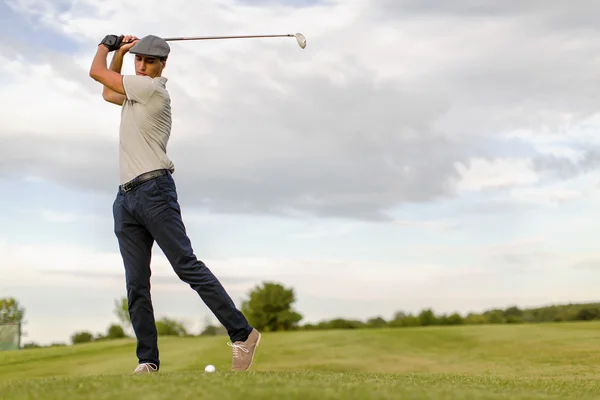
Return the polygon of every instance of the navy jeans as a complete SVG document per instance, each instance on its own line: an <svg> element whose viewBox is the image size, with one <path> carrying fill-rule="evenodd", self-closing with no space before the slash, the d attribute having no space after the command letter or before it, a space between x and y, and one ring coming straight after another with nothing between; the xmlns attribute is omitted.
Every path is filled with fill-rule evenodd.
<svg viewBox="0 0 600 400"><path fill-rule="evenodd" d="M129 311L133 329L137 339L137 356L140 363L149 362L160 365L157 333L150 291L151 262L151 251L154 241L159 245L179 278L197 292L200 297L227 331L232 341L245 341L252 329L244 315L238 310L220 282L203 262L198 260L194 253L182 219L175 183L170 173L143 183L126 193L118 193L113 205L114 228L124 264Z"/></svg>

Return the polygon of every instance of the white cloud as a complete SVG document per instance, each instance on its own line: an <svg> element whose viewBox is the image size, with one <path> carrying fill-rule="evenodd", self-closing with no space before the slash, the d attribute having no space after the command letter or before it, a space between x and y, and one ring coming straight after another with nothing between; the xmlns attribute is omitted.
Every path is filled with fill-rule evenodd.
<svg viewBox="0 0 600 400"><path fill-rule="evenodd" d="M595 100L581 93L580 87L594 71L584 61L598 45L591 37L572 47L572 31L554 32L549 25L529 26L530 10L514 19L483 12L466 19L439 6L396 9L397 4L383 1L328 2L302 8L252 5L230 1L191 4L176 2L159 14L153 11L160 1L103 2L101 7L88 0L75 3L15 0L10 4L37 23L66 35L83 47L69 58L46 52L34 56L23 49L8 53L1 64L10 78L1 88L6 93L2 134L12 137L2 158L9 160L28 149L29 155L13 161L24 174L45 177L45 170L54 170L54 181L104 190L115 177L119 109L102 101L99 86L86 75L98 41L107 33L157 34L167 36L303 31L309 46L301 51L292 39L243 40L172 43L173 51L166 71L173 100L175 124L170 149L181 181L199 190L189 191L197 207L211 207L212 211L329 216L390 220L387 211L407 202L427 202L455 194L491 188L498 190L535 183L540 177L523 156L485 154L480 149L494 146L487 141L511 138L534 144L539 152L573 158L579 157L599 123L590 110ZM555 43L534 57L532 49L549 42ZM481 28L494 35L481 42ZM130 58L124 64L124 73L132 73ZM554 14L540 11L540 18L557 18ZM562 139L578 137L577 146ZM545 65L543 79L537 79L541 65ZM556 89L573 91L556 96ZM130 17L133 9L138 17L134 22ZM29 117L33 108L39 120ZM185 22L194 14L194 25ZM34 98L22 97L35 91Z"/></svg>
<svg viewBox="0 0 600 400"><path fill-rule="evenodd" d="M584 151L581 149L577 149L564 145L552 143L541 143L535 146L535 148L539 153L556 157L560 158L564 158L574 163L580 162L584 157Z"/></svg>
<svg viewBox="0 0 600 400"><path fill-rule="evenodd" d="M454 289L445 291L446 296L452 297L461 294L465 287L493 276L502 276L502 271L489 264L452 265L452 257L446 258L447 262L438 264L331 259L287 258L239 258L204 260L238 302L251 288L263 281L275 281L294 288L303 305L308 301L308 317L327 314L328 307L324 304L318 312L310 306L312 299L326 298L333 302L344 300L352 302L375 302L388 301L392 304L401 303L403 298L417 297L421 298L438 296L439 287L452 282ZM73 297L83 286L92 286L103 293L112 293L112 297L123 295L124 285L123 268L119 253L113 252L98 252L93 249L71 246L16 245L5 241L0 248L3 281L0 287L9 288L21 287L25 281L28 288L62 287L60 296ZM179 281L161 251L155 249L152 262L153 276L153 291L163 300L168 292L172 296L189 296L185 283ZM188 319L194 316L187 311L179 311L159 299L161 313L174 313ZM498 289L494 286L487 289L492 292ZM31 307L38 308L37 299Z"/></svg>
<svg viewBox="0 0 600 400"><path fill-rule="evenodd" d="M496 159L492 160L482 159L471 159L467 165L458 163L456 167L460 174L460 180L456 183L458 191L477 191L491 188L496 189L511 188L509 187L531 184L537 182L538 177L533 168L531 160L527 159Z"/></svg>
<svg viewBox="0 0 600 400"><path fill-rule="evenodd" d="M112 220L107 217L103 217L95 215L85 214L72 212L56 211L51 210L47 209L42 209L38 213L43 220L46 221L59 224L84 224L84 226L90 223L101 222L112 222Z"/></svg>
<svg viewBox="0 0 600 400"><path fill-rule="evenodd" d="M459 228L461 225L459 221L453 220L397 220L393 222L399 226L420 229L443 231L451 230Z"/></svg>
<svg viewBox="0 0 600 400"><path fill-rule="evenodd" d="M596 145L600 144L600 139L596 133L600 122L600 113L595 112L585 116L581 116L574 114L566 114L556 113L550 116L552 122L542 126L516 129L505 132L502 136L509 139L518 139L527 141L535 145L538 150L545 153L552 153L556 155L565 156L565 152L573 155L572 151L568 150L568 144L583 144ZM556 149L560 149L557 155Z"/></svg>
<svg viewBox="0 0 600 400"><path fill-rule="evenodd" d="M118 115L94 112L99 107L105 107L101 98L101 89L93 93L81 83L81 79L69 79L57 71L57 66L49 63L33 63L23 59L18 61L0 57L0 71L10 77L10 83L2 84L2 91L6 99L1 103L5 112L0 114L0 123L3 127L1 136L15 138L25 135L30 136L43 136L55 141L73 140L84 141L105 137L116 138ZM69 157L77 156L70 152ZM67 147L62 151L69 152ZM80 69L78 73L85 74Z"/></svg>
<svg viewBox="0 0 600 400"><path fill-rule="evenodd" d="M538 205L542 204L545 205L556 205L564 202L582 198L584 194L581 190L556 187L544 187L540 188L529 188L511 189L511 197L519 203Z"/></svg>
<svg viewBox="0 0 600 400"><path fill-rule="evenodd" d="M543 185L527 187L511 188L507 193L510 200L516 204L546 206L551 206L555 208L565 203L581 200L587 200L594 201L594 199L600 198L600 192L595 184L600 179L600 175L597 171L589 174L584 174L567 181L550 182Z"/></svg>

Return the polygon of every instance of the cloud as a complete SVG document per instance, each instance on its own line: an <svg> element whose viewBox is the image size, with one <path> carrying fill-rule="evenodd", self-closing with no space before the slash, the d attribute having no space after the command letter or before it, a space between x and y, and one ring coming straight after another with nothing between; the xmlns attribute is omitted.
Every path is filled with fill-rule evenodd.
<svg viewBox="0 0 600 400"><path fill-rule="evenodd" d="M544 247L546 240L540 237L532 237L488 246L484 246L478 251L486 258L500 268L523 270L532 270L547 269L562 258L557 253ZM565 265L560 265L562 261L558 261L559 268L565 268Z"/></svg>
<svg viewBox="0 0 600 400"><path fill-rule="evenodd" d="M531 165L530 160L526 159L497 159L493 160L481 159L472 159L467 166L461 164L457 165L457 169L461 175L461 177L457 184L459 191L474 191L489 188L507 188L535 183L538 181L538 177Z"/></svg>
<svg viewBox="0 0 600 400"><path fill-rule="evenodd" d="M562 187L552 187L512 189L511 193L511 197L515 203L519 203L522 205L527 205L531 206L536 205L555 205L570 201L581 199L585 196L585 193L581 190Z"/></svg>
<svg viewBox="0 0 600 400"><path fill-rule="evenodd" d="M534 168L538 171L556 176L560 178L571 178L588 172L596 169L600 167L600 153L591 150L585 152L580 158L579 160L574 161L568 157L551 155L540 157L534 159Z"/></svg>
<svg viewBox="0 0 600 400"><path fill-rule="evenodd" d="M307 258L246 257L242 258L209 259L202 260L226 286L227 290L245 294L256 285L264 281L276 281L295 288L302 296L319 297L326 293L329 298L374 300L397 297L398 290L408 291L413 285L440 284L448 279L461 280L489 274L501 274L502 270L465 264L448 269L444 264L419 262L369 261L369 273L365 275L365 263L361 260L326 258ZM123 264L119 252L100 252L92 248L70 245L21 245L5 242L0 244L0 264L4 265L2 287L18 287L26 280L30 287L38 286L57 285L74 290L80 286L82 280L93 283L95 288L122 288L124 284ZM186 286L176 276L163 253L155 247L152 258L153 286L159 291L178 290ZM38 279L42 274L44 279Z"/></svg>
<svg viewBox="0 0 600 400"><path fill-rule="evenodd" d="M302 51L289 39L175 43L166 71L173 101L174 125L168 153L175 163L177 185L190 207L216 212L350 218L393 222L391 210L410 203L426 203L463 195L465 191L494 190L498 192L538 184L542 173L552 172L551 179L570 179L575 172L598 167L594 157L573 166L564 160L539 155L537 137L548 138L544 146L556 145L551 135L571 135L576 141L563 143L564 153L583 151L588 145L585 124L593 123L599 96L588 84L600 78L597 66L588 56L600 50L600 37L592 31L563 30L586 19L590 9L580 8L562 14L557 2L542 8L461 1L450 7L430 2L327 2L296 8L296 4L277 6L224 1L208 4L186 4L187 13L179 12L184 3L177 1L157 15L153 10L159 1L103 2L102 7L86 0L71 4L14 0L13 8L55 34L66 35L78 44L76 53L68 56L47 52L42 56L24 50L4 53L2 63L7 81L0 81L4 93L1 137L10 138L0 151L0 174L44 177L75 188L112 193L116 187L119 108L101 101L99 86L86 76L96 44L107 33L153 33L168 36L198 35L197 25L210 34L256 32L259 25L275 32L301 31L307 35L309 46ZM133 72L128 58L124 72ZM194 25L187 21L188 15L195 15ZM501 143L504 155L496 155ZM129 17L136 10L136 22ZM541 23L530 25L539 16Z"/></svg>
<svg viewBox="0 0 600 400"><path fill-rule="evenodd" d="M592 270L592 271L600 269L600 257L596 257L592 258L584 259L575 263L570 267L574 269L588 270Z"/></svg>
<svg viewBox="0 0 600 400"><path fill-rule="evenodd" d="M69 270L53 269L39 272L45 275L53 275L86 280L93 279L96 281L115 282L121 285L124 281L124 271L121 273L115 273L95 271L90 271L75 269ZM174 274L168 275L159 275L153 274L151 278L153 287L163 289L181 289L184 282ZM238 276L220 276L219 279L225 286L232 286L255 282L255 278L242 277Z"/></svg>
<svg viewBox="0 0 600 400"><path fill-rule="evenodd" d="M427 230L438 231L449 231L453 230L460 229L462 226L460 222L455 220L423 220L419 221L403 220L395 220L394 223L399 226L404 227L419 228Z"/></svg>
<svg viewBox="0 0 600 400"><path fill-rule="evenodd" d="M493 0L459 0L452 3L439 3L433 0L376 0L376 3L388 8L397 7L394 9L404 14L437 15L451 15L463 18L475 16L489 16L497 18L520 16L536 16L542 18L552 16L561 16L579 26L582 21L591 19L587 13L595 10L600 11L600 6L592 0L582 0L578 8L566 7L564 2L557 0L530 0L526 2L512 3L497 2Z"/></svg>

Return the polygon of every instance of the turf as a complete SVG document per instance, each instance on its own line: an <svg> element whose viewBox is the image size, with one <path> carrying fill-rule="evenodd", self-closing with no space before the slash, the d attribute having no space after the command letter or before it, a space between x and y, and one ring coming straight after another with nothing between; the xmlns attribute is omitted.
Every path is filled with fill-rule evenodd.
<svg viewBox="0 0 600 400"><path fill-rule="evenodd" d="M507 399L585 399L600 398L600 322L560 324L467 326L274 333L264 335L251 372L229 373L230 350L224 337L198 338L161 338L161 373L151 376L132 376L131 372L135 366L135 344L131 339L57 348L35 349L0 353L0 399L149 399L246 399L268 399L280 397L288 399ZM204 366L209 363L218 367L215 374L204 374Z"/></svg>

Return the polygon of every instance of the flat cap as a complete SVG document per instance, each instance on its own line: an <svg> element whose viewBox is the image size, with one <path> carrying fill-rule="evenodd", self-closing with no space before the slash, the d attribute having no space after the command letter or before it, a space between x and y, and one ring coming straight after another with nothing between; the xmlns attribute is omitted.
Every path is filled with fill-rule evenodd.
<svg viewBox="0 0 600 400"><path fill-rule="evenodd" d="M170 52L170 48L167 42L163 39L154 35L147 35L141 39L130 49L129 53L161 58L166 58Z"/></svg>

